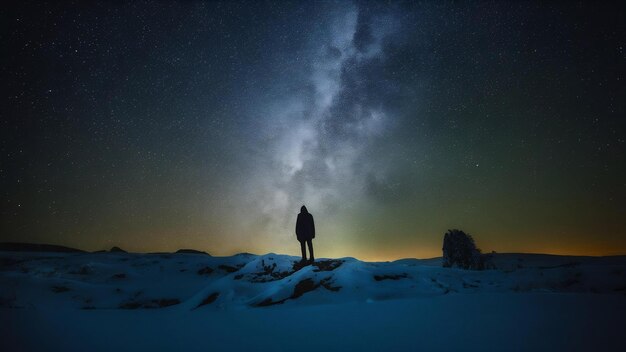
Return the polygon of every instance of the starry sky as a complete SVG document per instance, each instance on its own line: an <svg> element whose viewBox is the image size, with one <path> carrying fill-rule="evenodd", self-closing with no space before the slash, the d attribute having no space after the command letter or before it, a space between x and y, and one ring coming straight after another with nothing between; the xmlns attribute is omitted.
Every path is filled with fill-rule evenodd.
<svg viewBox="0 0 626 352"><path fill-rule="evenodd" d="M1 15L2 112L0 130L0 241L43 242L96 250L118 246L131 251L147 252L194 248L222 256L240 252L300 254L294 231L296 215L303 203L315 217L317 233L314 243L317 257L354 257L369 260L440 256L444 231L457 227L473 235L482 251L599 255L626 253L626 12L623 5L589 2L360 2L340 1L272 2L41 2L21 1L6 6Z"/></svg>

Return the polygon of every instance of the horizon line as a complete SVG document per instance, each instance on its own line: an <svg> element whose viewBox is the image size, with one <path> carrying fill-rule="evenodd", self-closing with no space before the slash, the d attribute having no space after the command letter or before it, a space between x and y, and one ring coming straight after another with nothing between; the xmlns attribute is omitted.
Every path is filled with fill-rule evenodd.
<svg viewBox="0 0 626 352"><path fill-rule="evenodd" d="M95 250L91 251L73 247L48 243L26 242L0 242L0 246L5 245L23 245L46 246L69 249L82 253L90 254L95 253L103 253L101 252L111 253L111 249L116 247L129 254L177 254L178 251L185 250L191 250L206 254L213 257L228 257L243 254L247 254L261 256L271 254L291 256L298 257L295 255L272 252L268 252L262 254L244 251L230 254L231 255L213 255L208 251L191 248L180 248L174 251L127 251L120 247L115 245L108 249ZM542 255L568 257L613 257L626 256L626 253L618 254L596 255L564 254L533 252L501 252L491 251L482 254L507 254ZM423 258L411 257L401 257L389 260L374 260L369 262L390 262L409 259L422 260L430 260L442 258L442 256ZM44 250L4 250L0 249L0 251L13 252L51 252ZM336 259L343 258L353 258L362 261L367 261L354 256L336 257ZM58 253L72 253L71 251Z"/></svg>

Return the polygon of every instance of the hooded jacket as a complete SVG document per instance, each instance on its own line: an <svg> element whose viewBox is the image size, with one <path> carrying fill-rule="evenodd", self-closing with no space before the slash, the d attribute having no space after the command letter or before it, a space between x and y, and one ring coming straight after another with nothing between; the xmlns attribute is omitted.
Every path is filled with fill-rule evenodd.
<svg viewBox="0 0 626 352"><path fill-rule="evenodd" d="M315 229L313 216L307 210L305 206L301 206L301 212L297 215L296 230L297 240L302 241L309 240L315 238Z"/></svg>

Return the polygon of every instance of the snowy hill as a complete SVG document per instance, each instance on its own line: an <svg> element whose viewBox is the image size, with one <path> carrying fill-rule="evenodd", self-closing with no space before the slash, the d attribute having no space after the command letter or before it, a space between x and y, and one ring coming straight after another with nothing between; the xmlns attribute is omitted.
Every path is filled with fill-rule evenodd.
<svg viewBox="0 0 626 352"><path fill-rule="evenodd" d="M139 312L162 312L163 316L186 320L205 312L207 317L219 316L227 320L242 314L267 323L269 318L284 314L292 315L294 308L329 324L328 316L316 316L317 312L355 316L370 311L380 319L370 323L380 330L382 321L395 326L402 320L410 326L437 322L448 315L456 316L453 306L461 312L478 304L481 314L494 314L503 319L529 304L540 314L569 301L562 309L567 313L583 304L596 313L574 317L564 324L563 335L572 331L568 324L585 324L589 318L599 319L597 323L604 327L604 341L610 349L615 325L623 324L626 304L626 257L578 257L520 254L496 254L493 259L498 270L472 271L441 267L441 259L405 259L392 262L363 262L353 258L320 259L312 265L300 266L297 257L269 253L265 255L240 254L229 257L216 257L191 251L177 253L141 254L118 252L85 253L21 252L0 252L0 311L6 321L21 321L23 325L12 323L8 341L21 344L23 334L35 325L31 314L60 314L66 317L82 317L78 320L62 321L62 324L99 324L104 313L107 322L130 318L124 311L138 317ZM99 349L93 345L64 341L69 349ZM416 309L434 316L403 316ZM358 336L361 327L357 321L346 318L345 324L353 323ZM290 319L274 322L281 329L289 329L285 324ZM50 326L40 322L40 333L45 335ZM112 311L120 312L117 318L110 316ZM405 339L415 333L407 329ZM399 334L406 327L396 327ZM450 350L460 346L452 343ZM141 317L154 317L153 313ZM373 316L361 317L371 320Z"/></svg>
<svg viewBox="0 0 626 352"><path fill-rule="evenodd" d="M370 263L351 258L321 259L311 265L299 267L297 257L274 254L260 255L242 254L229 257L213 257L205 254L185 253L168 254L90 253L0 252L2 288L0 292L0 305L7 307L33 307L53 304L85 309L116 308L129 309L177 306L182 309L214 309L251 308L275 305L331 304L427 297L455 293L552 292L626 294L626 257L573 257L523 254L500 254L493 257L498 270L472 271L439 267L440 259L424 260L409 259L392 262Z"/></svg>

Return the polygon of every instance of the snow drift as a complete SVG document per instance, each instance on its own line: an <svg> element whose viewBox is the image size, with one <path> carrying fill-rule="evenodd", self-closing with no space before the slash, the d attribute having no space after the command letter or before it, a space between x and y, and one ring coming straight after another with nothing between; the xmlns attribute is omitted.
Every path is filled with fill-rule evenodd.
<svg viewBox="0 0 626 352"><path fill-rule="evenodd" d="M54 339L53 349L72 350L109 350L113 347L125 349L177 349L171 339L189 338L187 350L214 348L225 350L249 348L280 350L344 349L359 346L364 350L412 349L416 346L431 349L559 349L616 348L626 319L626 257L576 257L522 254L496 254L492 259L498 270L473 271L442 267L441 257L426 260L406 259L390 262L365 262L352 258L320 259L312 265L298 266L299 258L271 253L264 255L240 254L229 257L217 257L186 250L180 253L139 254L119 252L86 253L22 252L0 252L0 312L3 318L2 341L21 350L43 350L52 347L37 344L33 336ZM327 335L302 347L297 340L309 338L306 331ZM116 342L102 340L98 334L117 335ZM457 338L449 339L443 331L432 331L433 327L449 330ZM119 327L121 321L136 321L138 325ZM227 340L203 338L229 335L234 339ZM235 336L246 336L257 344ZM540 327L551 334L541 335ZM67 327L61 333L57 326ZM166 326L168 333L161 335Z"/></svg>

